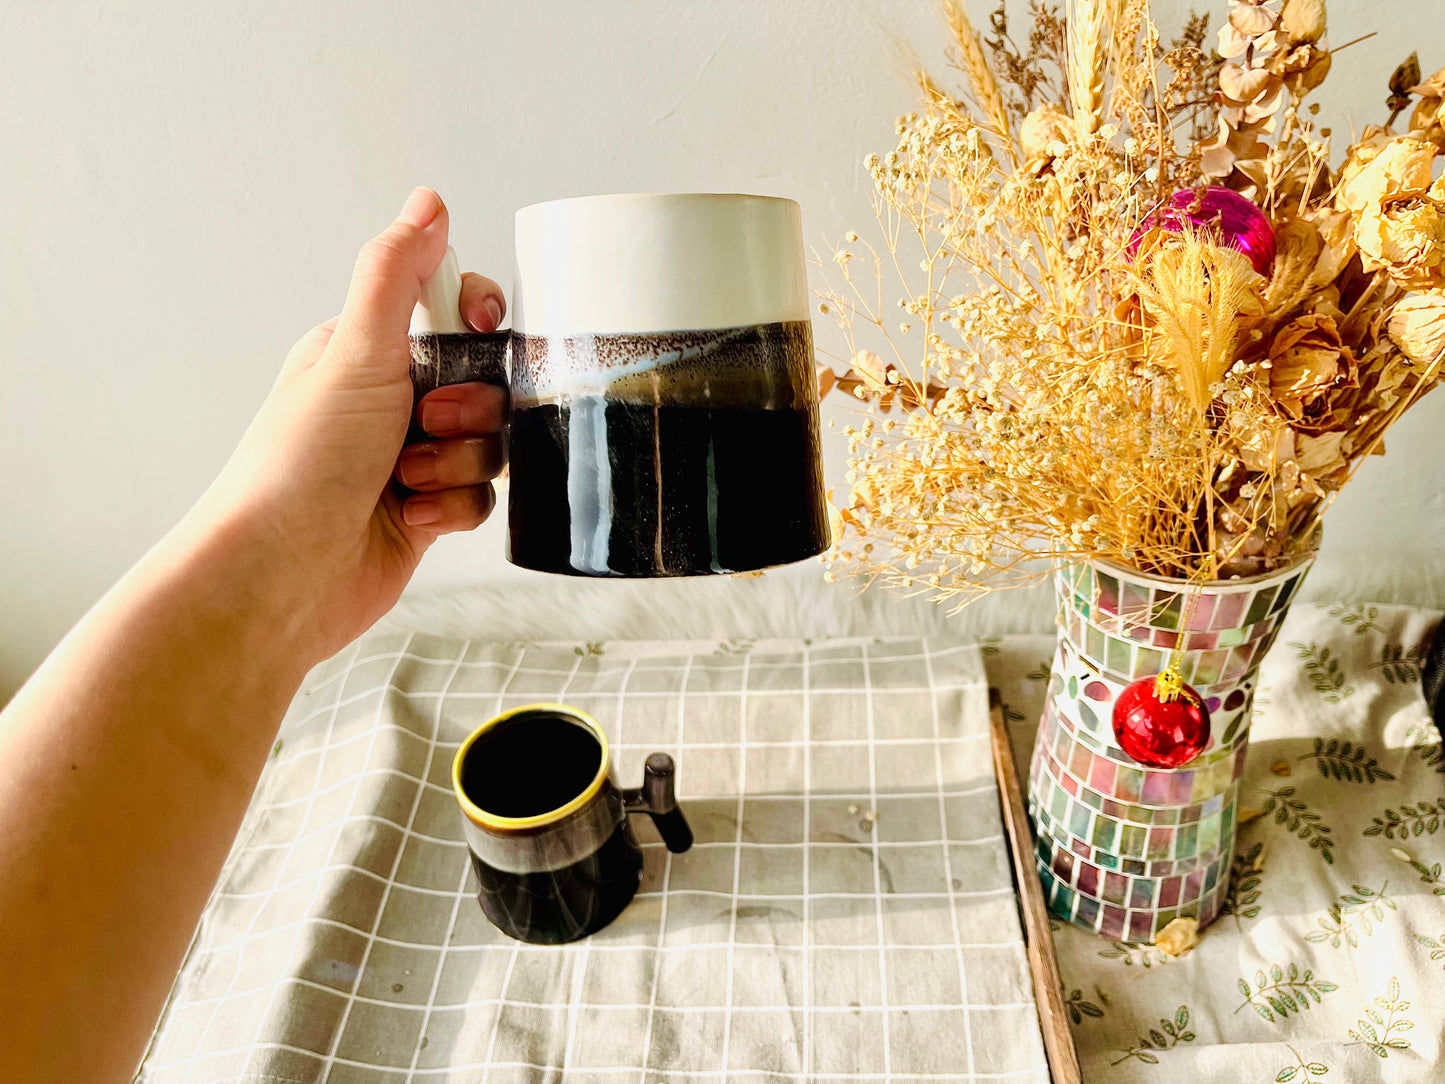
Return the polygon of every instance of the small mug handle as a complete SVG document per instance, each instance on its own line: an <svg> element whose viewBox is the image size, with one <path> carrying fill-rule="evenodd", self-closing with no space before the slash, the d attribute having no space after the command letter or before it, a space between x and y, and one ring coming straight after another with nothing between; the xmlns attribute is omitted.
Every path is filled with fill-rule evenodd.
<svg viewBox="0 0 1445 1084"><path fill-rule="evenodd" d="M629 813L644 813L650 816L668 850L674 853L683 853L691 847L695 836L676 801L675 788L675 762L669 754L659 752L650 755L645 763L643 784L640 788L628 789L623 792L625 810Z"/></svg>

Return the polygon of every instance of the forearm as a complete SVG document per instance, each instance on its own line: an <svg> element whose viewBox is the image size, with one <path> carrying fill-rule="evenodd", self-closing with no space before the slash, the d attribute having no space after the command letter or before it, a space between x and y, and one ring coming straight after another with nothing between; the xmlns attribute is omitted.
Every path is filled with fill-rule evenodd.
<svg viewBox="0 0 1445 1084"><path fill-rule="evenodd" d="M286 706L317 653L314 617L241 531L183 525L124 578L69 635L0 717L0 869L0 954L10 978L0 995L0 1081L128 1081L240 821Z"/></svg>

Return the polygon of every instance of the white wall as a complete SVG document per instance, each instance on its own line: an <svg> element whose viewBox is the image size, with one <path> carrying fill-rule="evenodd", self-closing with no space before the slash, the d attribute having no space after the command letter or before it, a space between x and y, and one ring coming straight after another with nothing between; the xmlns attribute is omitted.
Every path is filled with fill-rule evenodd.
<svg viewBox="0 0 1445 1084"><path fill-rule="evenodd" d="M511 211L528 201L618 190L747 190L790 196L802 202L808 239L822 244L871 221L860 157L892 143L892 117L910 106L887 45L892 32L926 45L937 41L931 0L622 0L531 3L485 0L390 4L377 0L0 4L0 371L0 453L7 468L0 511L0 700L76 618L188 506L224 460L296 335L338 309L354 249L387 221L413 183L430 183L448 198L463 265L509 279ZM1445 511L1445 393L1403 424L1386 461L1375 463L1333 513L1328 545L1338 568L1367 551L1371 569L1439 557ZM1437 0L1398 0L1388 8L1365 0L1333 0L1335 41L1378 29L1379 36L1341 55L1323 101L1358 125L1379 117L1387 72L1415 47L1427 73L1445 62ZM425 586L524 576L504 566L496 528L439 544L418 577ZM1160 0L1160 21L1174 22L1182 4ZM838 346L832 329L818 322L821 345ZM991 4L972 4L980 24Z"/></svg>

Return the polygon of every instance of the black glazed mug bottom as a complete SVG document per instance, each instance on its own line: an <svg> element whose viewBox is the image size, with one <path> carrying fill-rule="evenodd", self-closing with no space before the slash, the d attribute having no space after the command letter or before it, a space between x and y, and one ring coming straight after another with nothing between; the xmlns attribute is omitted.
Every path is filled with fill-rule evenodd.
<svg viewBox="0 0 1445 1084"><path fill-rule="evenodd" d="M626 817L610 837L592 854L573 864L548 872L514 873L490 867L469 850L472 866L479 883L478 900L487 918L504 933L520 941L539 944L564 944L588 936L609 924L628 906L637 891L642 877L643 855Z"/></svg>

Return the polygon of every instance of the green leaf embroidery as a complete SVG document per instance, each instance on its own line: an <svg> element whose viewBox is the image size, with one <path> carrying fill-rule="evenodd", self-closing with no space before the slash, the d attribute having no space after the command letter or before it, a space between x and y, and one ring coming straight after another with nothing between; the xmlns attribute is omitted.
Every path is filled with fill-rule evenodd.
<svg viewBox="0 0 1445 1084"><path fill-rule="evenodd" d="M1379 765L1374 757L1365 760L1366 750L1364 746L1336 738L1327 740L1317 736L1314 751L1296 758L1300 761L1315 759L1322 776L1327 779L1332 778L1337 781L1374 784L1377 779L1395 780L1394 774Z"/></svg>
<svg viewBox="0 0 1445 1084"><path fill-rule="evenodd" d="M1140 1036L1139 1044L1125 1051L1121 1057L1110 1063L1115 1066L1134 1058L1145 1064L1159 1064L1157 1053L1170 1050L1180 1043L1187 1043L1195 1041L1195 1034L1189 1029L1190 1011L1186 1005L1180 1005L1172 1019L1161 1017L1157 1026L1148 1030L1147 1034Z"/></svg>
<svg viewBox="0 0 1445 1084"><path fill-rule="evenodd" d="M1381 659L1370 664L1370 669L1379 669L1387 682L1391 684L1407 684L1419 681L1423 659L1423 645L1416 644L1407 649L1399 644L1387 644L1382 648Z"/></svg>
<svg viewBox="0 0 1445 1084"><path fill-rule="evenodd" d="M1332 865L1334 861L1333 850L1335 844L1330 827L1322 823L1319 815L1308 808L1307 804L1295 796L1295 787L1287 786L1272 791L1266 790L1261 792L1268 796L1262 807L1263 815L1274 813L1275 823L1284 826L1299 839L1307 841L1311 849L1318 851L1326 864Z"/></svg>
<svg viewBox="0 0 1445 1084"><path fill-rule="evenodd" d="M1422 760L1426 766L1441 774L1445 774L1445 748L1442 744L1441 733L1428 718L1411 724L1406 736L1407 743Z"/></svg>
<svg viewBox="0 0 1445 1084"><path fill-rule="evenodd" d="M602 656L605 652L605 642L586 642L574 648L574 654L585 657L590 656Z"/></svg>
<svg viewBox="0 0 1445 1084"><path fill-rule="evenodd" d="M1267 1022L1272 1023L1277 1017L1284 1018L1291 1012L1299 1012L1311 1008L1311 999L1318 1005L1323 994L1336 991L1338 987L1329 981L1315 978L1311 969L1300 970L1297 964L1291 962L1286 969L1276 963L1267 974L1263 969L1257 972L1252 986L1245 977L1240 979L1238 985L1245 1000L1233 1011L1237 1013L1249 1005Z"/></svg>
<svg viewBox="0 0 1445 1084"><path fill-rule="evenodd" d="M1304 660L1304 672L1307 679L1318 693L1329 703L1339 704L1344 699L1354 694L1355 688L1347 683L1346 676L1337 659L1333 657L1328 646L1320 646L1313 642L1309 643L1291 642L1289 646L1295 648L1300 659Z"/></svg>
<svg viewBox="0 0 1445 1084"><path fill-rule="evenodd" d="M1380 1059L1387 1058L1391 1050L1401 1051L1409 1049L1410 1042L1399 1035L1414 1028L1414 1023L1402 1015L1410 1006L1410 1002L1402 999L1398 977L1392 977L1388 985L1386 995L1374 998L1374 1005L1385 1012L1384 1016L1374 1007L1368 1006L1349 1033L1353 1042L1345 1045L1364 1045Z"/></svg>
<svg viewBox="0 0 1445 1084"><path fill-rule="evenodd" d="M1256 918L1262 909L1258 902L1262 892L1260 887L1264 870L1262 861L1263 843L1255 843L1248 852L1233 856L1229 885L1220 913L1233 915L1237 928L1241 925L1240 920Z"/></svg>
<svg viewBox="0 0 1445 1084"><path fill-rule="evenodd" d="M1433 834L1438 830L1445 815L1445 795L1433 801L1422 800L1409 804L1401 805L1398 809L1390 808L1384 810L1382 816L1371 817L1372 824L1363 830L1365 837L1382 835L1388 839L1406 840L1412 835Z"/></svg>
<svg viewBox="0 0 1445 1084"><path fill-rule="evenodd" d="M1378 616L1378 607L1370 605L1335 603L1327 612L1332 616L1337 617L1344 626L1351 628L1355 634L1363 634L1372 630L1386 635L1386 630L1375 621Z"/></svg>
<svg viewBox="0 0 1445 1084"><path fill-rule="evenodd" d="M1111 948L1099 951L1098 956L1107 959L1120 959L1127 966L1138 965L1145 969L1149 969L1156 965L1161 965L1174 961L1173 957L1152 946L1135 946L1122 942L1114 941Z"/></svg>
<svg viewBox="0 0 1445 1084"><path fill-rule="evenodd" d="M1082 990L1074 989L1067 995L1066 1004L1072 1022L1076 1025L1080 1024L1085 1016L1097 1018L1104 1016L1104 1011L1099 1005L1083 999Z"/></svg>
<svg viewBox="0 0 1445 1084"><path fill-rule="evenodd" d="M1445 959L1445 933L1442 933L1438 939L1427 937L1419 934L1415 935L1416 941L1430 950L1430 959L1437 962Z"/></svg>
<svg viewBox="0 0 1445 1084"><path fill-rule="evenodd" d="M1418 873L1422 882L1431 886L1432 894L1438 896L1445 896L1445 879L1442 879L1442 867L1440 863L1436 863L1432 866L1427 866L1408 852L1400 848L1391 848L1391 853L1394 857L1408 865Z"/></svg>
<svg viewBox="0 0 1445 1084"><path fill-rule="evenodd" d="M1297 1084L1324 1084L1318 1078L1330 1072L1327 1066L1318 1062L1306 1062L1294 1047L1287 1044L1287 1048L1293 1053L1297 1062L1293 1065L1287 1065L1280 1069L1275 1079L1276 1084L1288 1084L1293 1081Z"/></svg>
<svg viewBox="0 0 1445 1084"><path fill-rule="evenodd" d="M1041 660L1036 664L1034 668L1025 675L1026 680L1037 682L1043 682L1049 679L1051 666L1049 662L1045 660Z"/></svg>
<svg viewBox="0 0 1445 1084"><path fill-rule="evenodd" d="M1335 949L1346 943L1351 947L1358 947L1361 932L1366 936L1372 933L1375 925L1383 921L1386 909L1397 910L1396 902L1386 894L1387 880L1378 892L1360 884L1352 885L1353 893L1339 895L1337 902L1328 909L1327 917L1318 919L1319 929L1312 930L1305 935L1306 940L1313 943L1328 942Z"/></svg>

